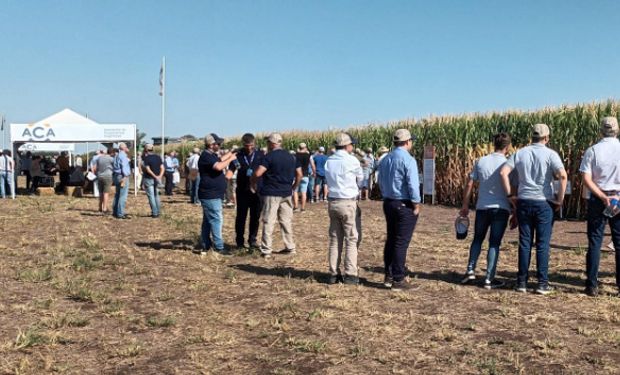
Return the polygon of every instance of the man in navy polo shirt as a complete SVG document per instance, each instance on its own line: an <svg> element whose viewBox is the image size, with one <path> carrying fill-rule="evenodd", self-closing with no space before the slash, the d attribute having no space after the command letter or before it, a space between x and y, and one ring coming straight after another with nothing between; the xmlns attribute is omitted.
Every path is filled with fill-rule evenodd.
<svg viewBox="0 0 620 375"><path fill-rule="evenodd" d="M299 187L302 176L302 170L294 155L281 148L282 138L280 134L272 133L267 138L269 151L255 172L252 179L253 188L256 189L258 178L262 177L262 185L259 192L263 200L263 207L261 215L263 226L261 245L261 252L264 258L271 258L273 240L272 236L274 227L277 219L280 225L286 253L295 254L296 250L292 228L293 212L292 192Z"/></svg>
<svg viewBox="0 0 620 375"><path fill-rule="evenodd" d="M224 253L224 242L222 238L223 215L222 208L222 201L225 195L227 184L224 171L228 166L236 157L235 152L230 152L219 158L218 153L220 146L225 140L212 133L205 137L205 151L203 151L198 161L200 180L198 194L203 210L203 217L201 235L202 252L206 253L212 246L216 252Z"/></svg>
<svg viewBox="0 0 620 375"><path fill-rule="evenodd" d="M237 170L237 180L236 195L237 209L235 226L236 236L236 244L238 248L243 248L245 244L244 233L249 210L249 236L248 241L250 248L258 248L257 236L259 225L261 206L260 198L256 190L251 189L250 179L254 172L261 164L265 154L260 150L256 150L255 145L255 137L252 133L247 133L242 136L243 148L237 155L237 162L233 162L228 169L231 176Z"/></svg>

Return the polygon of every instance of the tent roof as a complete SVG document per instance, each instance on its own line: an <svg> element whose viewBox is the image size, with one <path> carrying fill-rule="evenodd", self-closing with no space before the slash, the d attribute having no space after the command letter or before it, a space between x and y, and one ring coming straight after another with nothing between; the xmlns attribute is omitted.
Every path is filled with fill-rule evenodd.
<svg viewBox="0 0 620 375"><path fill-rule="evenodd" d="M95 126L100 125L96 122L83 116L68 108L66 108L59 112L41 120L34 123L35 124L48 124L52 125L56 124L63 125L72 125Z"/></svg>

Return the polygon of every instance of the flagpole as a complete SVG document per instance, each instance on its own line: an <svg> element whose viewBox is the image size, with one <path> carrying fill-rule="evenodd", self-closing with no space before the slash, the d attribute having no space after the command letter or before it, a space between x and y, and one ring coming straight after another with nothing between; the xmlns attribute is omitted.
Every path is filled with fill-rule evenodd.
<svg viewBox="0 0 620 375"><path fill-rule="evenodd" d="M3 114L1 118L2 136L2 150L5 150L6 148L6 138L5 119L5 115Z"/></svg>
<svg viewBox="0 0 620 375"><path fill-rule="evenodd" d="M162 160L164 159L165 139L165 98L166 94L165 81L166 72L165 71L165 55L162 59L162 64L161 71L162 69L161 96L162 97L161 104L162 105L161 112L161 156Z"/></svg>

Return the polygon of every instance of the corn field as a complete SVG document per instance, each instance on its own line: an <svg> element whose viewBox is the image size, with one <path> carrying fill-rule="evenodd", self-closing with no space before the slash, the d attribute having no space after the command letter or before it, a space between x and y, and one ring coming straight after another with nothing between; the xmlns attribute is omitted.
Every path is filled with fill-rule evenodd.
<svg viewBox="0 0 620 375"><path fill-rule="evenodd" d="M412 152L416 158L421 170L424 145L432 145L436 146L436 202L445 205L457 206L461 204L464 184L475 160L493 151L491 140L493 135L498 132L507 132L513 137L513 151L528 144L531 126L536 123L547 123L551 130L551 138L549 146L558 152L564 163L572 189L572 194L566 197L564 211L566 218L581 218L585 210L585 203L581 197L582 189L581 179L578 171L582 156L586 149L599 139L599 119L605 116L617 116L620 108L620 102L610 100L604 102L547 108L536 111L513 111L453 116L433 116L419 120L409 119L380 125L372 124L345 130L359 140L359 147L365 148L372 147L375 151L382 146L390 147L392 134L397 128L408 128L415 138ZM300 142L306 142L311 150L321 146L330 147L339 129L326 131L289 131L281 133L284 139L283 147L294 150ZM187 155L193 145L169 145L175 148L183 148L180 153ZM241 143L239 138L227 139L226 147ZM263 134L257 134L258 146L264 146Z"/></svg>

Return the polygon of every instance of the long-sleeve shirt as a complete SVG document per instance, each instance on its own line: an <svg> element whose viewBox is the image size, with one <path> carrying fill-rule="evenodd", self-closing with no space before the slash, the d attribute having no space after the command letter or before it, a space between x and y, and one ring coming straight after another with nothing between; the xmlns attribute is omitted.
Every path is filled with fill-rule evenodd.
<svg viewBox="0 0 620 375"><path fill-rule="evenodd" d="M124 177L130 176L131 172L130 162L129 159L124 151L120 151L115 157L113 167L113 173L118 175L122 175Z"/></svg>
<svg viewBox="0 0 620 375"><path fill-rule="evenodd" d="M417 163L407 150L401 147L398 147L381 160L379 167L379 183L382 195L385 199L404 200L409 200L415 203L420 203L421 199L419 187L419 179Z"/></svg>
<svg viewBox="0 0 620 375"><path fill-rule="evenodd" d="M359 184L363 179L363 172L359 162L356 158L348 153L344 150L339 150L329 157L325 163L324 169L326 181L329 189L328 197L336 199L355 199L359 193Z"/></svg>

